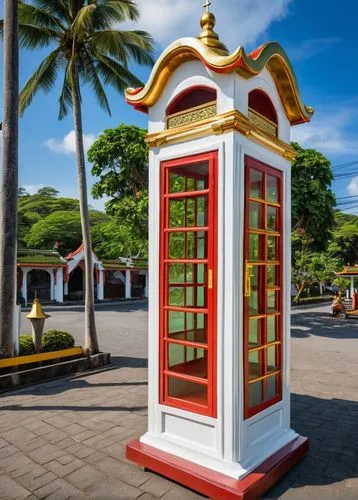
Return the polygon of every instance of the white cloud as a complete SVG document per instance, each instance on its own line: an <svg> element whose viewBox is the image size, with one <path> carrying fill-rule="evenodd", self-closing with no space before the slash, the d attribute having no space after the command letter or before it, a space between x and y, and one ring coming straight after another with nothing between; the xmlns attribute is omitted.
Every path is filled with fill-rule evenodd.
<svg viewBox="0 0 358 500"><path fill-rule="evenodd" d="M334 45L342 41L342 39L337 37L328 37L326 38L320 38L304 40L302 42L298 43L291 47L286 47L287 52L289 56L292 61L304 61L309 59L325 51Z"/></svg>
<svg viewBox="0 0 358 500"><path fill-rule="evenodd" d="M74 154L76 151L75 135L75 131L72 130L60 140L59 139L51 138L46 141L42 144L51 150L51 151L62 154ZM85 154L97 138L92 134L83 134Z"/></svg>
<svg viewBox="0 0 358 500"><path fill-rule="evenodd" d="M311 148L319 150L324 154L338 154L343 155L358 154L358 134L354 134L350 129L356 121L356 104L351 104L343 103L339 109L330 108L327 110L316 108L316 113L313 117L311 123L298 126L292 128L291 139L306 148Z"/></svg>
<svg viewBox="0 0 358 500"><path fill-rule="evenodd" d="M22 185L21 187L25 189L28 194L33 195L37 193L39 189L40 189L46 186L43 184L36 184L38 185L32 184L34 185Z"/></svg>
<svg viewBox="0 0 358 500"><path fill-rule="evenodd" d="M353 177L350 183L347 187L347 191L349 195L353 196L358 195L358 177L356 176L357 177Z"/></svg>
<svg viewBox="0 0 358 500"><path fill-rule="evenodd" d="M252 43L275 21L283 19L288 14L288 6L295 0L219 0L213 0L212 10L215 14L217 21L216 31L221 35L221 40L232 49L244 44ZM136 0L141 13L140 28L150 32L156 41L162 45L166 45L178 38L189 36L196 36L200 31L199 21L203 11L200 0L182 0L174 3L169 0Z"/></svg>

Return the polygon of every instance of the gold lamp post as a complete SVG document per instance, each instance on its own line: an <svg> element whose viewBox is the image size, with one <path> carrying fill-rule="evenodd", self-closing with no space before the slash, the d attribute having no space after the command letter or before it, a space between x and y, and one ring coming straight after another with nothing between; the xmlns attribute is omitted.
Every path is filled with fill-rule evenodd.
<svg viewBox="0 0 358 500"><path fill-rule="evenodd" d="M35 346L36 352L40 352L42 349L42 337L44 328L45 320L51 316L47 314L43 311L39 298L35 297L32 307L31 312L26 317L31 321L32 327L32 334L33 342Z"/></svg>

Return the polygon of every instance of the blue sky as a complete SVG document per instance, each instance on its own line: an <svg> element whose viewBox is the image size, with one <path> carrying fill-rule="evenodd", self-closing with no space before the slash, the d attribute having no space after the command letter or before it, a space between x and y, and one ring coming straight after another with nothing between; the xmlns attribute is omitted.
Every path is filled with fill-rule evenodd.
<svg viewBox="0 0 358 500"><path fill-rule="evenodd" d="M311 124L293 127L293 139L298 141L305 147L313 147L324 153L331 161L333 166L358 160L358 66L356 62L358 3L354 0L313 0L212 0L212 8L217 18L217 29L222 39L232 50L241 44L249 52L265 41L274 40L280 42L287 52L294 66L304 102L314 107L316 112ZM77 182L73 149L72 116L58 122L58 87L48 95L38 94L20 122L20 184L32 191L41 185L53 185L64 195L77 197ZM151 32L157 42L157 53L174 39L184 36L195 36L199 30L198 21L202 11L201 0L179 0L175 3L170 0L137 0L142 12L140 27ZM146 115L135 111L125 103L123 98L108 87L108 92L112 113L111 118L101 110L88 89L83 92L83 117L86 143L90 144L99 133L122 122L146 127ZM49 50L21 53L20 64L21 84L25 82ZM357 175L334 182L334 190L339 197L358 194L358 164L345 171L356 171ZM134 67L135 72L144 82L149 74L149 69ZM91 202L98 208L103 208L103 200ZM89 175L89 185L93 184L93 178ZM2 18L3 10L1 5L0 14ZM358 212L356 207L351 212Z"/></svg>

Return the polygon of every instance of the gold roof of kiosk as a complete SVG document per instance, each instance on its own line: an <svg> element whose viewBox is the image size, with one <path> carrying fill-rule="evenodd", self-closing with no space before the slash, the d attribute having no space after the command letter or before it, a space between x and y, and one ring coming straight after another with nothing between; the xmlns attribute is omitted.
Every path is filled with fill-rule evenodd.
<svg viewBox="0 0 358 500"><path fill-rule="evenodd" d="M275 42L266 43L247 55L243 47L239 47L231 55L227 48L220 40L214 29L216 21L214 16L209 10L210 2L206 1L204 5L206 10L200 21L202 30L197 38L182 38L173 43L162 53L154 67L147 83L143 88L127 89L126 96L127 102L138 110L145 112L157 102L173 72L182 64L191 60L199 60L209 69L218 73L227 73L236 72L245 78L250 78L257 75L267 68L274 80L290 124L294 125L309 122L314 112L313 108L304 105L301 99L295 74L287 55L281 46Z"/></svg>

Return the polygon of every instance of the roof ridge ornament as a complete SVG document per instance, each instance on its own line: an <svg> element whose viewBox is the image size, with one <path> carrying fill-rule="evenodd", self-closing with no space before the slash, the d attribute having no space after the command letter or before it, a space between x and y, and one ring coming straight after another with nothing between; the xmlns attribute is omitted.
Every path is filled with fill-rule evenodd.
<svg viewBox="0 0 358 500"><path fill-rule="evenodd" d="M225 56L229 55L229 51L227 47L221 42L217 34L214 29L216 23L216 19L213 13L209 9L211 2L210 0L205 0L203 7L204 7L205 11L201 18L200 22L202 29L201 33L197 37L200 41L210 49L220 55Z"/></svg>

